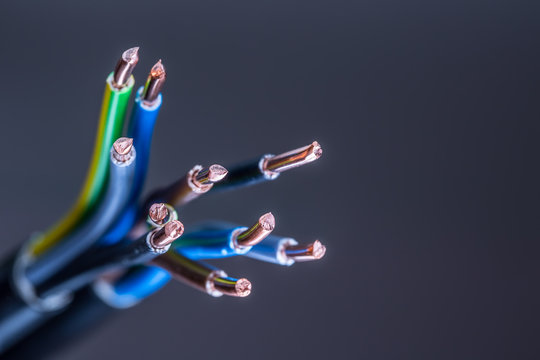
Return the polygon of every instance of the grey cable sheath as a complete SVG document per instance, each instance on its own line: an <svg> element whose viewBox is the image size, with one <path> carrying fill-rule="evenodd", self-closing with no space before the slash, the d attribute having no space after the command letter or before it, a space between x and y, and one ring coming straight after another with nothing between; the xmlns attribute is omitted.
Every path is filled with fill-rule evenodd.
<svg viewBox="0 0 540 360"><path fill-rule="evenodd" d="M136 155L134 146L131 150L133 153L130 159L124 163L118 162L111 154L110 163L110 172L107 190L102 201L96 210L86 222L68 235L57 245L41 256L26 269L26 275L28 279L32 284L36 285L44 281L59 270L65 265L92 245L104 235L114 222L125 206L132 191L133 179L135 171L135 161Z"/></svg>

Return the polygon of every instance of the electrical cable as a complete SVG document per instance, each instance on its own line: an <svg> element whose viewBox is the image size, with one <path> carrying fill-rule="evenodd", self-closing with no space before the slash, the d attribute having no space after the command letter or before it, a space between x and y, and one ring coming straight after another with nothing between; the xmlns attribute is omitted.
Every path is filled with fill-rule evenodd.
<svg viewBox="0 0 540 360"><path fill-rule="evenodd" d="M204 263L195 261L172 251L153 259L151 263L157 265L172 275L175 279L193 287L212 296L217 297L224 295L239 297L247 297L251 292L251 282L244 278L238 279L230 277L222 270L216 268Z"/></svg>
<svg viewBox="0 0 540 360"><path fill-rule="evenodd" d="M56 244L79 224L83 218L89 214L98 202L103 192L108 175L108 154L113 142L120 136L124 125L125 114L134 83L134 78L130 75L138 61L138 46L124 51L115 69L107 78L93 154L86 180L78 199L68 214L53 227L40 237L33 246L32 251L35 256L42 254Z"/></svg>
<svg viewBox="0 0 540 360"><path fill-rule="evenodd" d="M133 242L125 242L105 247L95 247L74 259L69 264L42 283L37 285L36 289L39 296L44 297L59 293L76 291L90 283L100 275L108 271L137 264L146 263L156 256L163 254L169 249L172 242L182 235L184 228L182 223L177 220L173 220L161 228L153 231Z"/></svg>
<svg viewBox="0 0 540 360"><path fill-rule="evenodd" d="M4 262L0 268L0 355L8 348L22 339L28 334L52 317L58 313L56 312L44 313L27 305L18 295L12 285L11 279L13 266L16 256L11 256Z"/></svg>
<svg viewBox="0 0 540 360"><path fill-rule="evenodd" d="M187 175L168 186L152 193L147 199L143 208L144 213L150 204L158 202L162 202L171 204L175 207L180 207L192 201L207 192L226 177L228 173L227 169L220 165L214 164L208 168L204 168L200 165L196 165L189 171Z"/></svg>
<svg viewBox="0 0 540 360"><path fill-rule="evenodd" d="M267 154L258 159L246 163L246 164L234 166L230 168L227 178L216 185L214 192L218 191L231 190L236 188L248 186L267 181L274 180L283 172L309 163L314 161L321 157L322 153L322 148L316 140L312 144L278 155Z"/></svg>
<svg viewBox="0 0 540 360"><path fill-rule="evenodd" d="M303 245L291 238L275 236L269 236L263 241L255 246L247 253L242 255L262 261L288 266L292 265L296 262L312 261L321 259L325 255L326 247L318 239L312 243Z"/></svg>
<svg viewBox="0 0 540 360"><path fill-rule="evenodd" d="M211 190L215 184L222 180L228 173L227 169L215 163L208 168L204 168L200 165L195 166L184 176L170 185L155 191L147 197L139 211L138 219L128 235L128 238L133 239L137 238L147 231L146 215L153 203L168 203L175 207L179 207L188 203Z"/></svg>
<svg viewBox="0 0 540 360"><path fill-rule="evenodd" d="M322 155L322 149L318 142L314 141L313 144L278 155L265 155L256 161L244 165L236 166L230 172L224 168L214 170L217 176L212 187L218 190L230 190L262 182L276 179L281 172L315 161ZM192 190L202 188L193 185L197 178L197 169L200 173L201 166L196 166L184 177L166 188L154 192L146 201L143 209L147 208L149 204L161 201L182 205L196 198L201 193ZM218 258L235 255L239 253L238 249L232 251L231 247L225 244L231 243L225 239L231 234L214 234L216 237L214 246L200 249L199 258ZM142 269L139 273L141 277L161 279L164 277L159 268L149 267L145 273ZM140 219L132 231L130 237L138 237L146 228L145 223ZM195 247L186 246L185 252L193 252L189 255L194 255ZM159 290L158 281L150 282L157 285L151 292ZM207 170L203 170L202 173L212 172L212 166ZM188 241L190 235L186 235L182 240ZM217 249L219 253L212 251ZM203 192L209 191L210 187Z"/></svg>
<svg viewBox="0 0 540 360"><path fill-rule="evenodd" d="M173 247L177 253L186 253L193 259L221 258L240 254L248 252L252 246L263 240L275 228L275 219L270 212L260 217L256 224L250 228L239 226L232 226L214 231L204 231L187 234L173 243ZM131 305L131 301L139 301L157 291L167 283L171 276L166 271L155 266L139 266L134 269L130 269L127 273L114 279L103 279L101 283L103 288L107 285L110 289L122 288L126 295L118 301ZM154 221L163 220L169 216L169 210L162 204L154 204L149 213L154 213ZM154 264L160 266L160 261L155 259ZM146 283L145 287L139 284Z"/></svg>
<svg viewBox="0 0 540 360"><path fill-rule="evenodd" d="M93 285L95 290L106 303L116 308L122 309L132 307L165 286L172 277L169 273L155 266L148 265L144 266L138 265L129 268L127 271L116 274L108 274L95 281Z"/></svg>
<svg viewBox="0 0 540 360"><path fill-rule="evenodd" d="M326 252L326 246L322 244L320 240L315 240L313 243L301 244L293 238L270 234L263 239L263 240L256 244L247 252L240 255L262 261L281 265L290 266L297 262L302 262L318 260L322 259ZM220 221L213 221L201 224L196 227L200 232L214 232L225 231L238 225ZM189 238L190 234L186 234L184 238Z"/></svg>
<svg viewBox="0 0 540 360"><path fill-rule="evenodd" d="M136 201L139 197L143 187L147 172L151 147L152 137L156 122L162 103L162 99L161 90L164 84L166 77L166 71L160 59L151 69L145 85L139 89L134 105L128 133L136 142L140 155L136 162L136 174L133 188L132 199Z"/></svg>
<svg viewBox="0 0 540 360"><path fill-rule="evenodd" d="M40 326L22 341L8 349L2 356L3 360L36 359L53 359L57 357L59 351L68 346L72 346L82 339L92 331L96 331L107 319L116 314L118 310L108 305L95 293L91 287L85 287L77 292L72 303L66 310L52 318Z"/></svg>
<svg viewBox="0 0 540 360"><path fill-rule="evenodd" d="M46 232L35 236L4 262L0 264L0 354L11 348L10 356L43 357L80 335L97 321L106 319L114 310L131 307L161 289L172 277L212 296L246 297L251 293L251 282L244 278L238 279L228 276L224 271L199 261L241 255L276 264L291 265L295 262L317 260L324 256L326 248L319 240L309 244L300 244L292 238L270 235L276 226L272 213L263 214L252 227L211 222L183 236L184 228L174 207L183 206L211 190L228 190L275 179L283 172L317 160L322 154L322 148L317 142L279 155L265 155L254 161L234 167L230 172L221 165L214 164L207 168L197 165L184 176L170 185L151 192L144 202L139 201L147 173L153 131L162 103L161 91L167 76L161 59L153 66L145 83L137 92L128 129L128 138L121 138L127 106L134 84L132 73L138 61L138 48L130 48L123 53L114 70L107 78L93 154L82 190L70 212Z"/></svg>
<svg viewBox="0 0 540 360"><path fill-rule="evenodd" d="M137 203L142 191L146 177L148 166L153 134L157 118L159 114L162 104L162 99L161 90L164 84L166 77L166 71L160 59L151 69L145 85L140 87L136 96L129 124L128 136L132 138L137 147L137 158L135 162L135 174L133 179L132 190L130 196L130 204L125 209L122 217L118 219L115 225L100 241L101 244L106 245L112 244L122 240L132 227L136 219L137 213Z"/></svg>
<svg viewBox="0 0 540 360"><path fill-rule="evenodd" d="M260 242L273 231L275 224L274 216L270 213L266 213L260 217L256 223L250 228L244 227L235 227L223 230L209 231L200 231L187 234L183 237L173 244L174 251L195 260L221 258L237 255L244 254L250 251L253 246Z"/></svg>
<svg viewBox="0 0 540 360"><path fill-rule="evenodd" d="M110 149L109 161L110 177L105 195L97 210L80 226L71 233L61 242L41 256L27 268L26 275L29 281L35 285L41 283L52 274L59 270L70 261L100 239L115 221L126 204L130 196L133 183L137 155L133 144L133 140L129 138L118 138Z"/></svg>
<svg viewBox="0 0 540 360"><path fill-rule="evenodd" d="M105 232L124 205L128 198L134 167L135 151L131 139L119 138L110 149L110 162L111 174L106 195L98 210L80 227L73 232L62 242L38 258L35 262L31 263L31 254L23 248L20 255L13 256L9 271L4 271L6 279L3 283L2 288L5 295L0 300L0 352L4 347L13 342L55 314L63 305L64 300L60 299L49 308L50 314L40 307L55 299L41 299L35 295L34 287L56 272L74 257L86 249Z"/></svg>

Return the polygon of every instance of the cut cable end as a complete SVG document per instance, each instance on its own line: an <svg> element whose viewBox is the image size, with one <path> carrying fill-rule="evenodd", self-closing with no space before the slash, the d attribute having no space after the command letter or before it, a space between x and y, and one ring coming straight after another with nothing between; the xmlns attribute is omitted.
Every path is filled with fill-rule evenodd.
<svg viewBox="0 0 540 360"><path fill-rule="evenodd" d="M313 162L322 156L322 148L318 142L314 141L310 145L287 152L279 155L269 156L265 158L262 167L262 171L270 175L279 173L307 164Z"/></svg>
<svg viewBox="0 0 540 360"><path fill-rule="evenodd" d="M182 223L177 220L173 220L169 222L164 226L165 232L165 234L174 241L182 235L184 231L184 227Z"/></svg>
<svg viewBox="0 0 540 360"><path fill-rule="evenodd" d="M121 163L125 163L132 159L133 142L133 138L119 137L113 144L112 151L112 155L115 160Z"/></svg>
<svg viewBox="0 0 540 360"><path fill-rule="evenodd" d="M228 170L224 167L218 164L214 164L209 167L208 174L208 181L212 182L213 183L217 182L223 179L228 174Z"/></svg>
<svg viewBox="0 0 540 360"><path fill-rule="evenodd" d="M128 83L131 75L133 71L139 60L138 52L140 47L133 47L123 52L121 57L117 64L113 73L113 78L112 85L118 90L124 88Z"/></svg>
<svg viewBox="0 0 540 360"><path fill-rule="evenodd" d="M169 210L168 209L164 203L155 203L150 207L148 217L149 215L150 219L156 223L162 223L169 214Z"/></svg>
<svg viewBox="0 0 540 360"><path fill-rule="evenodd" d="M322 258L323 258L326 252L326 247L318 240L317 240L313 243L312 248L312 254L314 258L314 259L318 260Z"/></svg>
<svg viewBox="0 0 540 360"><path fill-rule="evenodd" d="M151 68L150 75L153 78L163 78L166 76L166 72L161 59Z"/></svg>
<svg viewBox="0 0 540 360"><path fill-rule="evenodd" d="M151 243L154 248L158 249L162 249L168 246L182 235L184 231L184 226L180 221L176 220L170 220L166 225L159 229L154 232L151 237Z"/></svg>
<svg viewBox="0 0 540 360"><path fill-rule="evenodd" d="M318 260L324 257L326 252L326 248L318 239L312 243L305 245L292 245L285 248L285 253L286 257L295 261L296 262L300 262Z"/></svg>
<svg viewBox="0 0 540 360"><path fill-rule="evenodd" d="M140 48L138 47L133 47L123 52L122 56L122 60L123 60L127 63L133 65L137 64L137 63L139 59L138 52Z"/></svg>
<svg viewBox="0 0 540 360"><path fill-rule="evenodd" d="M272 213L270 212L261 216L258 220L256 224L244 231L238 234L236 238L236 243L240 248L245 247L253 246L259 243L263 240L274 230L275 226L275 219Z"/></svg>
<svg viewBox="0 0 540 360"><path fill-rule="evenodd" d="M133 138L122 137L118 139L113 143L114 151L115 149L116 153L120 155L124 155L128 154L131 150L133 145Z"/></svg>
<svg viewBox="0 0 540 360"><path fill-rule="evenodd" d="M162 63L161 58L151 69L142 93L142 100L147 106L151 106L156 103L157 100L165 82L166 77L166 73L165 68Z"/></svg>
<svg viewBox="0 0 540 360"><path fill-rule="evenodd" d="M275 218L271 212L268 212L260 217L259 220L259 224L264 230L268 231L272 231L275 227Z"/></svg>
<svg viewBox="0 0 540 360"><path fill-rule="evenodd" d="M251 294L252 285L251 283L248 279L244 278L240 278L242 279L238 279L235 285L236 295L239 297L246 297Z"/></svg>

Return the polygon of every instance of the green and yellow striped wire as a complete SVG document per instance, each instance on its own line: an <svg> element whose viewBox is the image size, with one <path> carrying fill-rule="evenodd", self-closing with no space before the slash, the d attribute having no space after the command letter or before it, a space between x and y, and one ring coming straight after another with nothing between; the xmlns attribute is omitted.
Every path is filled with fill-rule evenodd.
<svg viewBox="0 0 540 360"><path fill-rule="evenodd" d="M55 245L78 225L95 207L102 195L108 178L110 149L115 140L121 136L124 125L126 112L129 100L134 84L134 80L131 76L126 86L121 89L117 89L112 86L113 73L107 79L103 100L93 155L84 185L75 204L69 213L52 228L35 240L31 248L32 256L39 256Z"/></svg>

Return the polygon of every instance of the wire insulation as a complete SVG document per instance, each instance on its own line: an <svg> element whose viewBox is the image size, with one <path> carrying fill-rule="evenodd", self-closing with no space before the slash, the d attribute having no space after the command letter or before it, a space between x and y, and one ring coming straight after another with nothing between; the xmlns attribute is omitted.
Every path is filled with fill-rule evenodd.
<svg viewBox="0 0 540 360"><path fill-rule="evenodd" d="M102 104L101 112L92 159L84 185L77 201L68 214L52 228L40 237L33 246L32 252L35 256L39 256L59 242L81 222L92 210L97 204L103 194L108 175L109 163L109 151L113 143L121 134L124 124L124 120L128 102L134 85L134 78L130 77L126 86L120 89L116 89L113 84L114 73L111 73L107 79Z"/></svg>

